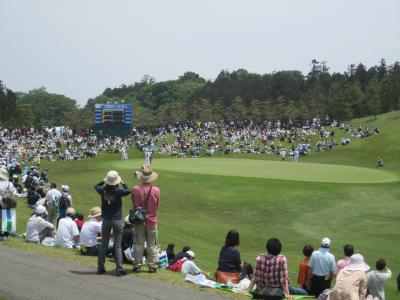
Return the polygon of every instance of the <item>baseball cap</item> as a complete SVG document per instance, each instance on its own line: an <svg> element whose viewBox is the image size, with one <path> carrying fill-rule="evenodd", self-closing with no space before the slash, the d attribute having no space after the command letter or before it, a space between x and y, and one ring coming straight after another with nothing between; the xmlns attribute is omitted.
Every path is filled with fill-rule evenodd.
<svg viewBox="0 0 400 300"><path fill-rule="evenodd" d="M321 244L322 246L329 247L331 243L330 239L328 237L324 237L321 242Z"/></svg>
<svg viewBox="0 0 400 300"><path fill-rule="evenodd" d="M191 257L194 258L195 257L195 253L192 251L190 250L185 253L187 254Z"/></svg>
<svg viewBox="0 0 400 300"><path fill-rule="evenodd" d="M38 214L42 214L46 212L46 208L42 205L38 205L35 210L35 213Z"/></svg>

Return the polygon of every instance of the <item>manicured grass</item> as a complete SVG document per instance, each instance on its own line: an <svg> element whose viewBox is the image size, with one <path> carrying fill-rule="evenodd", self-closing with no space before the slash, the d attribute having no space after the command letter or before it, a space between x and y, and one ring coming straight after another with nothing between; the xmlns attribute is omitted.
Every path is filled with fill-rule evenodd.
<svg viewBox="0 0 400 300"><path fill-rule="evenodd" d="M155 160L152 167L158 170L166 170L184 173L243 177L276 179L302 181L343 183L372 183L395 182L400 180L397 174L383 169L362 168L353 166L313 163L293 163L290 158L284 161L264 161L249 159L217 158L187 158L185 159L161 159ZM140 166L143 160L131 160L130 162L120 161L113 163L112 167L118 170L123 169L132 169L133 166Z"/></svg>
<svg viewBox="0 0 400 300"><path fill-rule="evenodd" d="M255 155L242 155L228 156L242 159L217 158L207 159L155 159L154 168L160 175L157 185L161 187L161 200L159 214L160 243L163 249L170 242L175 242L177 252L183 245L190 245L196 253L196 260L199 266L208 271L215 271L220 250L227 231L233 228L239 230L241 242L240 251L243 259L254 264L257 254L264 252L266 240L272 237L281 238L284 253L288 258L291 282L295 285L298 265L302 257L302 249L305 244L311 244L317 247L322 237L329 236L332 241L332 251L338 260L343 256L342 246L347 243L353 244L356 251L362 253L372 268L378 258L384 258L393 272L397 274L400 269L399 247L400 207L400 167L399 150L400 112L380 116L375 120L366 119L354 121L372 127L379 124L383 134L370 137L364 140L354 139L350 145L337 147L331 152L314 153L301 159L301 163L270 161L263 160L280 160L277 156ZM95 184L103 179L107 171L116 168L130 187L137 183L131 174L143 164L139 153L132 152L130 157L135 158L122 163L118 154L104 154L89 160L47 164L50 178L59 184L69 184L74 200L73 207L87 215L90 208L101 203L93 188ZM12 239L4 244L83 263L96 264L96 258L81 257L74 251L28 245L20 239ZM31 210L21 202L18 207L18 231L22 233ZM183 283L182 276L165 271L153 275L139 274L174 283ZM395 299L395 282L394 278L386 285L387 299ZM382 155L385 160L385 168L377 170L376 165L376 155ZM123 210L126 215L132 205L128 196L124 202ZM106 266L112 269L112 262Z"/></svg>

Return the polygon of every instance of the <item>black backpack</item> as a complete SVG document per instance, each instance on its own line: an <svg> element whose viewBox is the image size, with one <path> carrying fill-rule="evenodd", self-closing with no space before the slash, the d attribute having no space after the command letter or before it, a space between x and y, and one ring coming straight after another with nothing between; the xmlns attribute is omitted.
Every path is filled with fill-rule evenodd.
<svg viewBox="0 0 400 300"><path fill-rule="evenodd" d="M59 207L63 209L66 209L70 207L70 203L67 195L62 195L60 198L59 203Z"/></svg>

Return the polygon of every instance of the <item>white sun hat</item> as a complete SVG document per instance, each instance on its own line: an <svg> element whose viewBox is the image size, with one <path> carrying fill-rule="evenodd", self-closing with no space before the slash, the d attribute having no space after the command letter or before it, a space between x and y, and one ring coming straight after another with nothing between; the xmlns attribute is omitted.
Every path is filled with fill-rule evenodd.
<svg viewBox="0 0 400 300"><path fill-rule="evenodd" d="M112 170L110 171L109 171L104 179L104 181L107 185L111 185L112 186L117 185L121 182L121 178L118 173L117 171Z"/></svg>
<svg viewBox="0 0 400 300"><path fill-rule="evenodd" d="M350 264L345 267L344 269L355 271L359 270L367 272L370 268L364 261L364 259L362 255L360 254L355 254L351 256L350 260Z"/></svg>

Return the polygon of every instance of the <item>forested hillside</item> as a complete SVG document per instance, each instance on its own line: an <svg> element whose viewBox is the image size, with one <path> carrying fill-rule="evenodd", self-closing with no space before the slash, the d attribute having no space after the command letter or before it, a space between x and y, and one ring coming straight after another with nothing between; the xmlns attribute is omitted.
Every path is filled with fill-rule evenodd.
<svg viewBox="0 0 400 300"><path fill-rule="evenodd" d="M344 120L387 112L400 108L400 62L388 66L383 58L379 64L368 68L362 64L350 65L344 73L331 73L325 62L312 61L310 72L304 75L299 71L282 71L266 74L255 74L242 69L230 72L223 69L214 80L206 80L193 72L187 72L175 80L156 82L154 78L146 76L139 82L112 88L106 88L102 94L89 100L84 108L79 108L74 100L62 95L50 94L43 88L24 93L15 93L0 85L0 104L2 108L0 115L0 126L11 126L69 125L76 129L88 128L93 124L94 104L108 102L125 102L134 104L134 122L136 126L145 127L181 121L194 120L208 121L213 120L251 120L256 121L280 119L284 121L301 122L317 115L321 116L328 115L335 118Z"/></svg>

